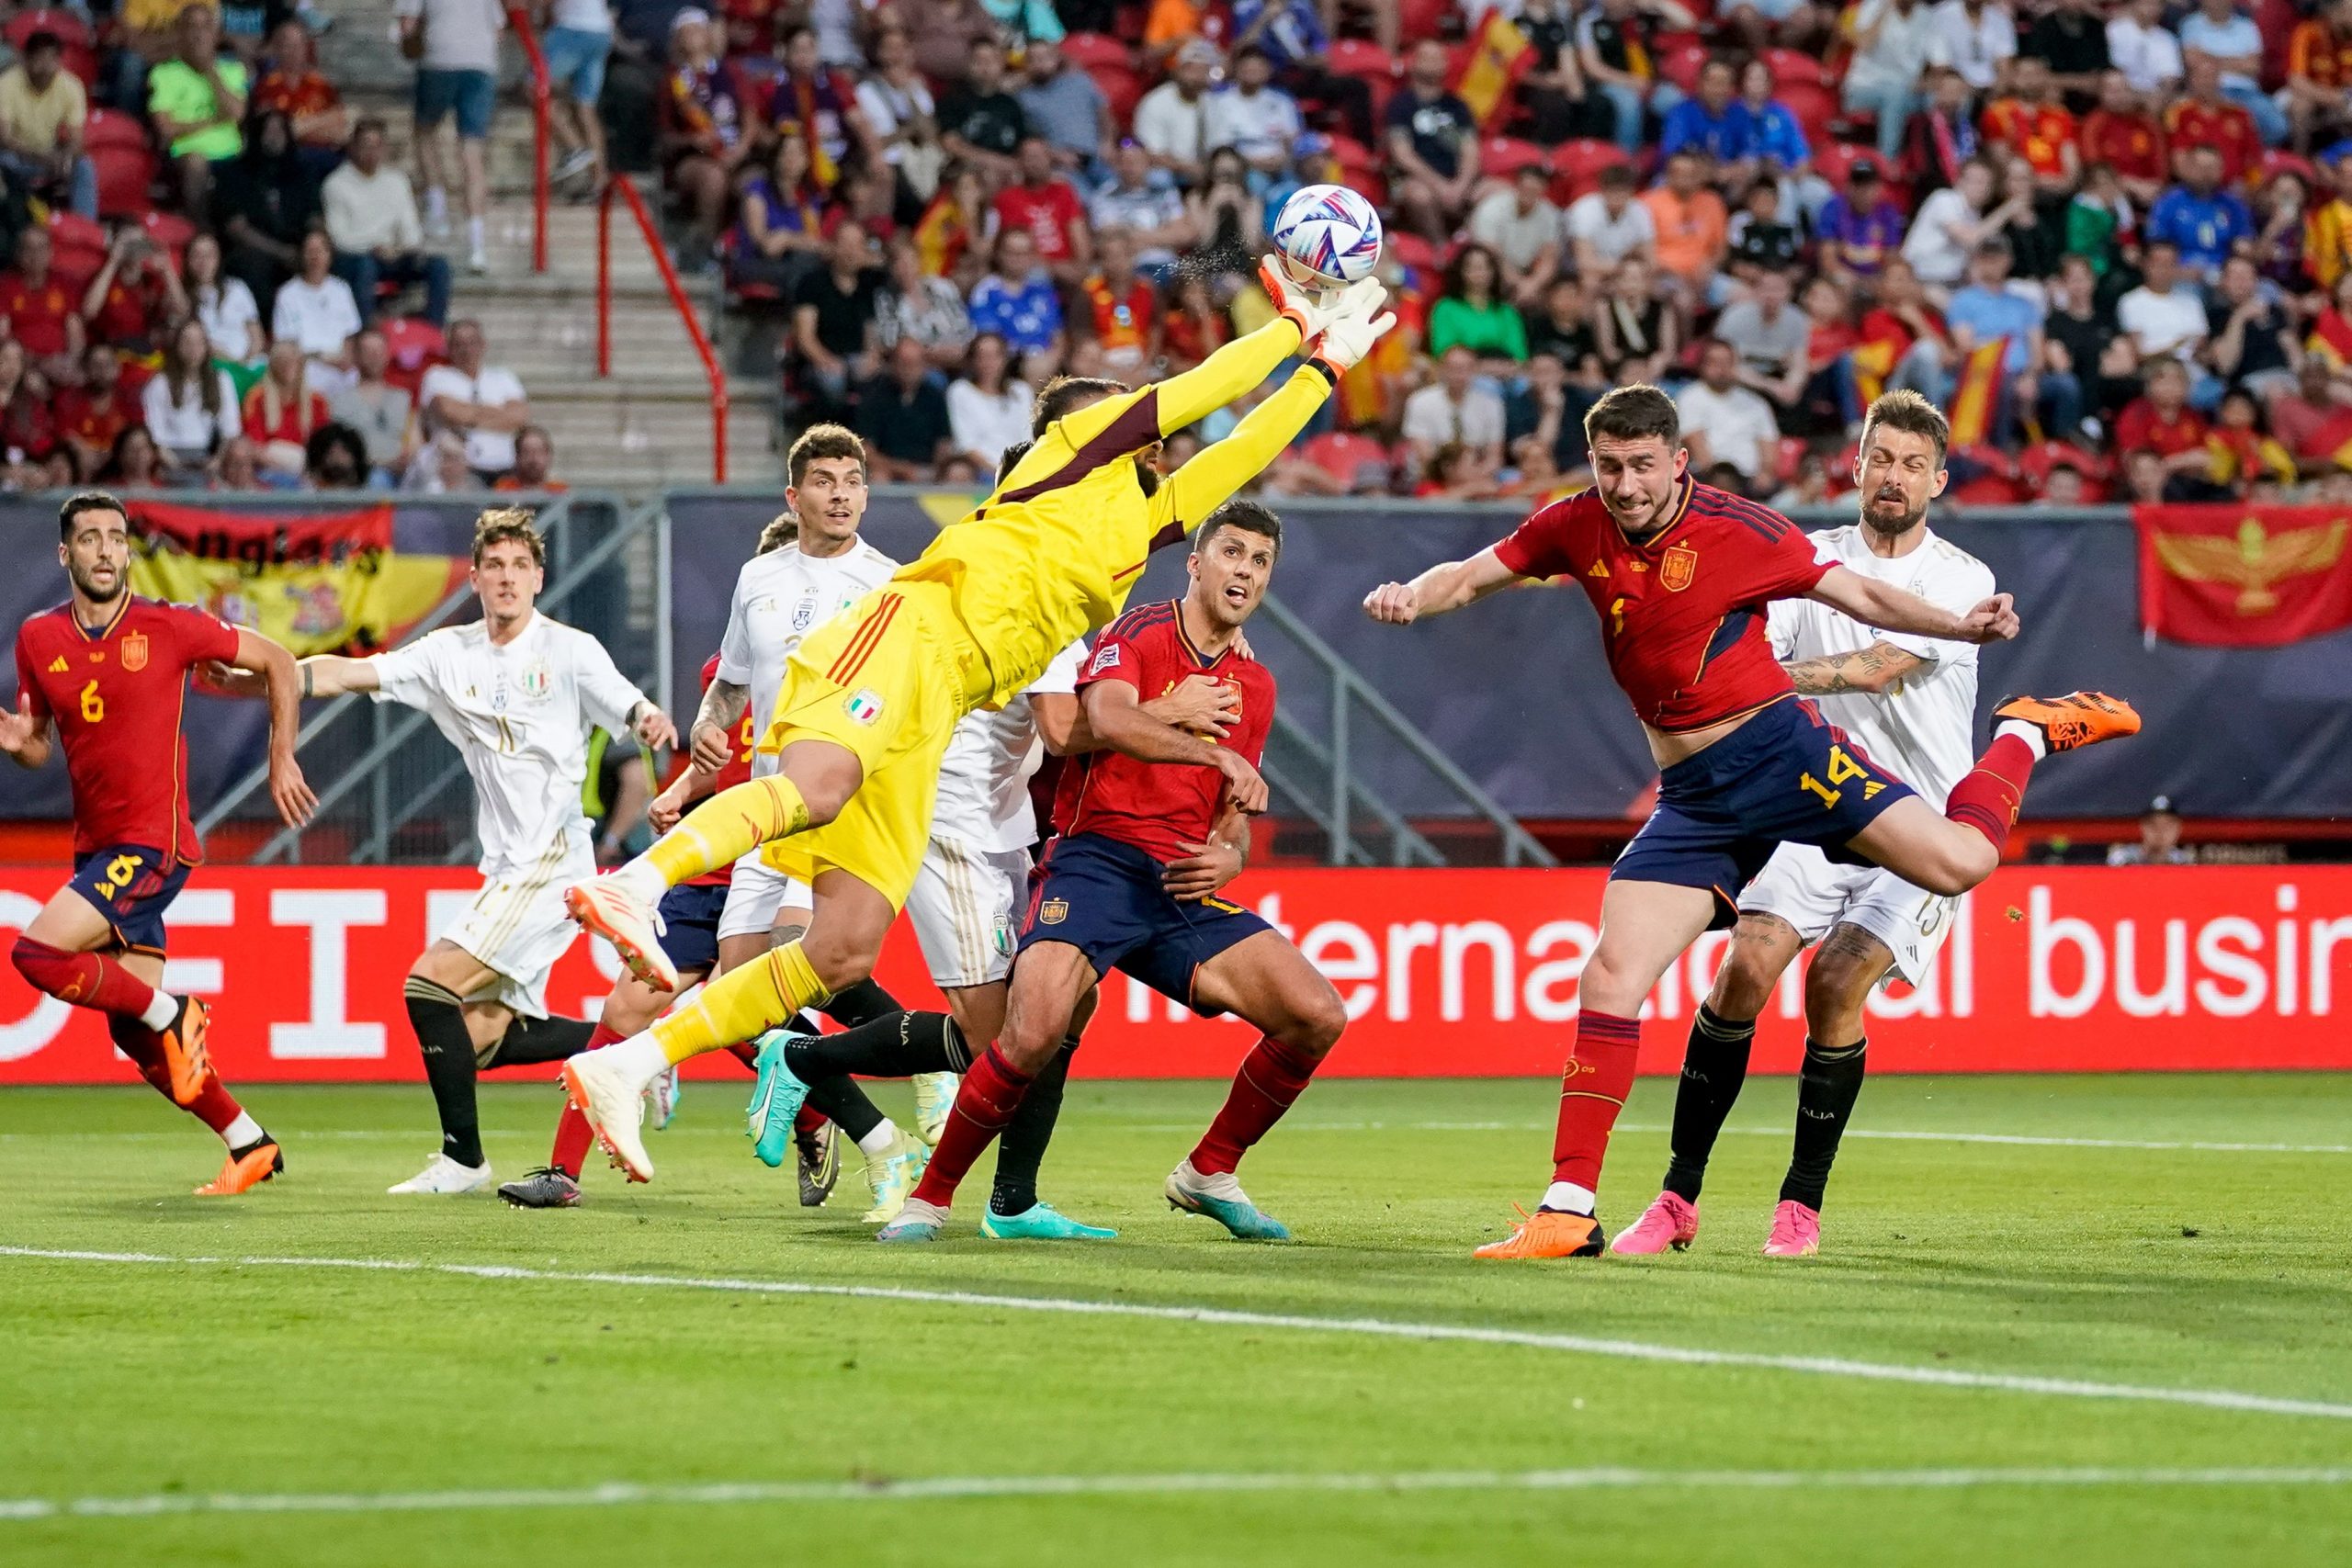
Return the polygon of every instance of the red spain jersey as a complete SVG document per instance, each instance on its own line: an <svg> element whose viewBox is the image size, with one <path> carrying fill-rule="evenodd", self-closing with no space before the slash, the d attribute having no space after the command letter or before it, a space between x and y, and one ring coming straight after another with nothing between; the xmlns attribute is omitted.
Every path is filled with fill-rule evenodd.
<svg viewBox="0 0 2352 1568"><path fill-rule="evenodd" d="M1150 282L1136 276L1124 293L1114 291L1105 277L1098 274L1087 278L1082 290L1089 304L1093 334L1106 354L1125 355L1129 359L1138 358L1148 346L1157 308L1157 297Z"/></svg>
<svg viewBox="0 0 2352 1568"><path fill-rule="evenodd" d="M68 348L67 321L77 314L78 302L53 276L37 288L27 282L22 276L12 271L0 275L0 317L6 317L15 337L23 344L28 355L39 357L62 354Z"/></svg>
<svg viewBox="0 0 2352 1568"><path fill-rule="evenodd" d="M28 619L17 633L15 653L19 692L31 694L34 716L53 718L64 750L72 789L77 855L123 844L150 848L193 865L202 857L187 799L186 748L182 727L189 669L207 660L233 659L240 640L236 628L192 608L125 594L109 625L96 633L77 624L71 601Z"/></svg>
<svg viewBox="0 0 2352 1568"><path fill-rule="evenodd" d="M2226 100L2209 104L2188 97L2172 103L2164 113L2165 129L2169 147L2211 146L2222 154L2224 182L2233 184L2243 179L2260 155L2261 141L2248 111Z"/></svg>
<svg viewBox="0 0 2352 1568"><path fill-rule="evenodd" d="M1057 833L1093 833L1132 846L1164 863L1190 855L1189 846L1204 842L1222 809L1226 781L1215 769L1186 764L1145 762L1105 749L1069 759L1062 774L1053 816ZM1183 631L1176 601L1133 606L1104 629L1081 670L1078 690L1115 679L1135 687L1139 702L1163 696L1193 673L1214 676L1240 695L1240 706L1234 724L1220 743L1256 766L1261 756L1275 707L1276 683L1271 671L1230 648L1214 658L1203 657Z"/></svg>
<svg viewBox="0 0 2352 1568"><path fill-rule="evenodd" d="M2299 23L2290 33L2287 52L2286 73L2290 79L2301 79L2323 87L2352 87L2352 39L2340 39L2332 26L2323 18L2315 17Z"/></svg>
<svg viewBox="0 0 2352 1568"><path fill-rule="evenodd" d="M2116 425L2116 448L2125 454L2143 448L2167 458L2205 445L2209 428L2202 416L2185 405L2167 420L2145 396L2135 400L2121 412Z"/></svg>
<svg viewBox="0 0 2352 1568"><path fill-rule="evenodd" d="M2010 97L1993 103L1984 113L1981 129L1985 139L2005 143L2021 154L2038 175L2053 176L2065 173L2064 149L2077 142L2078 129L2074 116L2061 106L2032 104Z"/></svg>
<svg viewBox="0 0 2352 1568"><path fill-rule="evenodd" d="M713 795L749 781L755 737L749 705L736 728L736 744L731 761L716 777L710 788ZM727 886L731 883L732 863L689 879L685 886ZM707 692L717 675L720 658L714 653L702 669L700 682L702 691ZM683 747L679 753L683 769L684 753Z"/></svg>
<svg viewBox="0 0 2352 1568"><path fill-rule="evenodd" d="M2162 181L2167 177L2166 156L2163 130L2151 115L2116 114L2103 108L2093 111L2082 124L2081 149L2086 164L2109 164L2121 178Z"/></svg>
<svg viewBox="0 0 2352 1568"><path fill-rule="evenodd" d="M1685 478L1668 513L1674 520L1640 545L1627 540L1593 489L1540 509L1494 547L1502 565L1523 578L1569 577L1582 587L1599 614L1610 671L1645 724L1669 733L1701 729L1770 704L1794 689L1772 654L1765 628L1770 601L1806 594L1828 570L1804 532L1776 511Z"/></svg>

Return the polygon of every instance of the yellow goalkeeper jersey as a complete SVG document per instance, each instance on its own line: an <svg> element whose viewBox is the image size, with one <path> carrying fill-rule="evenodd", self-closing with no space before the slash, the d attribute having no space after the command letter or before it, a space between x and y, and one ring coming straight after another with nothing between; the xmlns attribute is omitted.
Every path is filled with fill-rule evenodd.
<svg viewBox="0 0 2352 1568"><path fill-rule="evenodd" d="M1120 613L1152 549L1193 528L1281 453L1331 391L1332 378L1318 364L1305 365L1223 440L1206 447L1148 493L1135 454L1255 389L1301 344L1296 326L1281 318L1224 347L1193 370L1084 407L1052 424L985 502L944 530L923 554L896 573L896 580L945 583L956 615L986 661L993 691L983 705L999 708L1035 682L1056 654L1083 634L1102 628Z"/></svg>

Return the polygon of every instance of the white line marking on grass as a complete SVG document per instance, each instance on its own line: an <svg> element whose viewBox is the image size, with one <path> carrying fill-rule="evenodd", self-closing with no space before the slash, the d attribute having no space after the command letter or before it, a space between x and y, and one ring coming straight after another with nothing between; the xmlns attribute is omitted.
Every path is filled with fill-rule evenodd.
<svg viewBox="0 0 2352 1568"><path fill-rule="evenodd" d="M1086 1476L984 1476L673 1484L614 1482L585 1487L468 1489L389 1493L153 1494L140 1495L0 1499L0 1520L27 1521L63 1517L132 1518L203 1514L399 1513L652 1506L720 1506L761 1504L1294 1493L1536 1492L1613 1488L1804 1490L1969 1489L2000 1487L2334 1487L2352 1484L2352 1468L1955 1468L1855 1471L1736 1470L1655 1470L1601 1467L1569 1470L1263 1473L1184 1473Z"/></svg>
<svg viewBox="0 0 2352 1568"><path fill-rule="evenodd" d="M402 1259L304 1257L192 1257L0 1245L0 1257L141 1266L345 1269L443 1275L476 1279L804 1297L842 1298L1076 1315L1114 1317L1441 1343L1473 1343L1679 1365L1749 1368L1838 1378L2089 1399L2147 1402L2259 1414L2352 1420L2352 1404L2225 1390L2133 1385L2048 1376L1698 1348L1470 1325L1414 1323L1368 1317L1328 1317L1211 1307L998 1294L976 1292L734 1278L540 1269L511 1265L469 1265Z"/></svg>

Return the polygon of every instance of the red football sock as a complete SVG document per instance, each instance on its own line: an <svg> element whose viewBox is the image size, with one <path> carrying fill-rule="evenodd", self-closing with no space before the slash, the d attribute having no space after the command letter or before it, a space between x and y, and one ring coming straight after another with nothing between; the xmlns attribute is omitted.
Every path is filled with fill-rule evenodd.
<svg viewBox="0 0 2352 1568"><path fill-rule="evenodd" d="M1234 1171L1243 1153L1266 1134L1308 1085L1318 1060L1270 1037L1261 1037L1242 1062L1225 1102L1189 1158L1195 1170L1204 1174Z"/></svg>
<svg viewBox="0 0 2352 1568"><path fill-rule="evenodd" d="M727 1053L732 1055L743 1065L756 1073L757 1049L749 1043L738 1042L724 1047Z"/></svg>
<svg viewBox="0 0 2352 1568"><path fill-rule="evenodd" d="M1575 1043L1564 1077L1555 1144L1555 1180L1596 1190L1610 1135L1634 1081L1641 1028L1638 1020L1585 1010L1579 1013Z"/></svg>
<svg viewBox="0 0 2352 1568"><path fill-rule="evenodd" d="M118 962L99 953L72 953L20 936L13 950L14 965L28 983L47 994L69 1003L137 1020L150 1008L156 995L153 988Z"/></svg>
<svg viewBox="0 0 2352 1568"><path fill-rule="evenodd" d="M206 1124L215 1134L223 1134L243 1112L241 1104L227 1090L217 1074L209 1074L196 1100L185 1109Z"/></svg>
<svg viewBox="0 0 2352 1568"><path fill-rule="evenodd" d="M944 1130L913 1197L944 1209L950 1205L960 1179L1014 1115L1033 1079L1013 1068L995 1045L990 1045L966 1073Z"/></svg>
<svg viewBox="0 0 2352 1568"><path fill-rule="evenodd" d="M1973 770L1955 785L1949 797L1945 816L1984 835L1997 851L2005 848L2007 835L2017 818L2036 760L2031 748L2015 735L1998 736L1979 758Z"/></svg>
<svg viewBox="0 0 2352 1568"><path fill-rule="evenodd" d="M813 1133L824 1126L828 1118L821 1112L805 1102L796 1117L796 1132Z"/></svg>
<svg viewBox="0 0 2352 1568"><path fill-rule="evenodd" d="M146 1082L167 1100L173 1100L170 1071L161 1039L134 1018L114 1017L108 1020L108 1032L115 1044L130 1057ZM217 1074L209 1073L196 1099L185 1109L217 1134L223 1134L243 1112L243 1107L226 1089Z"/></svg>
<svg viewBox="0 0 2352 1568"><path fill-rule="evenodd" d="M594 1026L583 1050L594 1050L619 1043L627 1037L612 1028L600 1019Z"/></svg>
<svg viewBox="0 0 2352 1568"><path fill-rule="evenodd" d="M566 1099L554 1136L549 1159L550 1166L575 1181L580 1179L585 1157L594 1140L594 1130L587 1118Z"/></svg>

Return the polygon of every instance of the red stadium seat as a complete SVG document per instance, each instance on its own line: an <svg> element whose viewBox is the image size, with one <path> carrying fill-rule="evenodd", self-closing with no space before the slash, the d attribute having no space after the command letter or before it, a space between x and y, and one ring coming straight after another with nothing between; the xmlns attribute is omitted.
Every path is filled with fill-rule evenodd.
<svg viewBox="0 0 2352 1568"><path fill-rule="evenodd" d="M1787 107L1799 122L1810 143L1816 148L1835 139L1835 127L1841 114L1838 94L1816 83L1782 83L1775 88L1774 97Z"/></svg>
<svg viewBox="0 0 2352 1568"><path fill-rule="evenodd" d="M1775 477L1782 483L1792 482L1808 450L1808 442L1804 436L1783 436L1779 442L1775 456Z"/></svg>
<svg viewBox="0 0 2352 1568"><path fill-rule="evenodd" d="M1509 136L1494 136L1484 139L1480 144L1480 167L1482 174L1498 178L1510 178L1521 169L1532 166L1542 168L1546 165L1546 156L1543 148L1532 142Z"/></svg>
<svg viewBox="0 0 2352 1568"><path fill-rule="evenodd" d="M2293 173L2302 180L2307 191L2316 193L2324 188L2318 170L2309 160L2282 149L2266 149L2252 171L2254 184L2258 186L2267 186L2280 173Z"/></svg>
<svg viewBox="0 0 2352 1568"><path fill-rule="evenodd" d="M89 27L73 12L60 9L36 8L17 12L0 31L11 48L21 52L28 39L35 32L47 31L56 36L66 50L91 50L96 41Z"/></svg>
<svg viewBox="0 0 2352 1568"><path fill-rule="evenodd" d="M390 359L386 379L415 393L427 368L446 358L447 345L443 331L423 319L379 317L377 324L385 336Z"/></svg>
<svg viewBox="0 0 2352 1568"><path fill-rule="evenodd" d="M106 219L135 218L153 209L153 186L157 168L156 156L143 146L94 145L87 149L96 171L98 188L99 213Z"/></svg>
<svg viewBox="0 0 2352 1568"><path fill-rule="evenodd" d="M1442 258L1437 249L1419 234L1391 227L1385 232L1385 249L1400 265L1433 277L1442 265Z"/></svg>
<svg viewBox="0 0 2352 1568"><path fill-rule="evenodd" d="M1662 41L1658 52L1659 74L1687 94L1695 91L1702 70L1713 52L1704 42L1694 39L1668 50Z"/></svg>
<svg viewBox="0 0 2352 1568"><path fill-rule="evenodd" d="M1370 89L1372 116L1377 125L1397 85L1400 71L1397 62L1387 51L1371 40L1348 39L1335 41L1328 58L1329 68L1333 74L1366 81Z"/></svg>
<svg viewBox="0 0 2352 1568"><path fill-rule="evenodd" d="M1565 204L1596 188L1601 171L1610 167L1632 165L1633 157L1611 141L1580 138L1554 147L1550 160L1554 174L1550 193L1553 200Z"/></svg>
<svg viewBox="0 0 2352 1568"><path fill-rule="evenodd" d="M1897 172L1889 168L1873 145L1862 145L1829 139L1811 140L1808 132L1815 170L1833 186L1842 190L1848 183L1854 164L1862 160L1877 164L1882 179L1888 179Z"/></svg>
<svg viewBox="0 0 2352 1568"><path fill-rule="evenodd" d="M1344 135L1334 134L1329 137L1332 155L1340 164L1343 182L1379 206L1385 202L1385 163L1372 150Z"/></svg>
<svg viewBox="0 0 2352 1568"><path fill-rule="evenodd" d="M1833 80L1822 61L1801 51L1781 48L1771 48L1763 51L1762 57L1771 69L1777 85L1783 86L1794 83L1804 83L1815 85L1829 85Z"/></svg>
<svg viewBox="0 0 2352 1568"><path fill-rule="evenodd" d="M106 229L96 222L83 219L68 211L52 212L48 227L53 243L61 253L69 249L95 251L102 259L108 250L108 237Z"/></svg>
<svg viewBox="0 0 2352 1568"><path fill-rule="evenodd" d="M1300 455L1352 491L1385 491L1394 469L1394 460L1388 450L1375 438L1351 433L1331 431L1308 441Z"/></svg>
<svg viewBox="0 0 2352 1568"><path fill-rule="evenodd" d="M175 265L184 255L187 245L197 232L196 225L179 215L157 211L149 211L141 218L141 225L154 242L172 253Z"/></svg>
<svg viewBox="0 0 2352 1568"><path fill-rule="evenodd" d="M147 149L150 145L147 130L143 122L136 117L94 106L89 111L85 125L85 147L91 150L105 146Z"/></svg>
<svg viewBox="0 0 2352 1568"><path fill-rule="evenodd" d="M2018 455L2018 467L2019 473L2029 479L2037 490L2046 485L2051 473L2061 465L2074 467L2089 481L2101 481L2109 477L2109 466L2103 459L2071 444L2054 440L2039 443Z"/></svg>
<svg viewBox="0 0 2352 1568"><path fill-rule="evenodd" d="M1114 123L1123 127L1130 125L1136 107L1148 88L1142 73L1129 64L1089 64L1085 69L1103 95Z"/></svg>
<svg viewBox="0 0 2352 1568"><path fill-rule="evenodd" d="M1407 49L1422 40L1438 38L1447 15L1453 9L1453 0L1398 0L1398 35L1400 49Z"/></svg>
<svg viewBox="0 0 2352 1568"><path fill-rule="evenodd" d="M1061 46L1064 54L1071 62L1086 68L1101 65L1114 65L1131 70L1136 64L1135 53L1128 44L1117 39L1100 34L1075 32L1064 37Z"/></svg>

